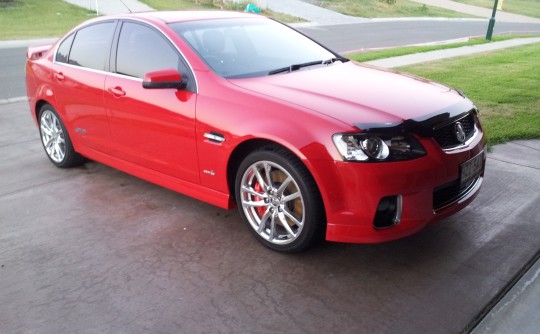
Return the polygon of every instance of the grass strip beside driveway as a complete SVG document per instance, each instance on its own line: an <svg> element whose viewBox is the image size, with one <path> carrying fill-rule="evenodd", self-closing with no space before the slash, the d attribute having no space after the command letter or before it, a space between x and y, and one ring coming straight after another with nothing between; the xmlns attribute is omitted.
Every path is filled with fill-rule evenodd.
<svg viewBox="0 0 540 334"><path fill-rule="evenodd" d="M454 43L430 45L410 46L389 48L374 50L367 50L345 54L345 56L353 60L361 62L366 62L374 60L394 57L425 52L455 48L482 44L518 38L539 37L536 35L510 35L506 36L494 36L491 41L487 40L484 38L473 38L467 41Z"/></svg>
<svg viewBox="0 0 540 334"><path fill-rule="evenodd" d="M0 2L0 40L24 39L33 38L53 37L62 35L78 24L94 16L95 13L77 6L72 5L60 0L13 0Z"/></svg>
<svg viewBox="0 0 540 334"><path fill-rule="evenodd" d="M481 112L480 117L490 145L501 143L511 140L540 138L540 72L540 66L538 66L538 54L540 54L540 44L531 45L502 50L471 56L434 62L401 68L402 71L433 80L462 91L475 103Z"/></svg>
<svg viewBox="0 0 540 334"><path fill-rule="evenodd" d="M540 18L540 1L536 0L503 0L505 1L499 0L499 5L502 1L502 10L506 12L528 16L533 17ZM454 1L476 6L492 9L494 5L494 0L454 0Z"/></svg>

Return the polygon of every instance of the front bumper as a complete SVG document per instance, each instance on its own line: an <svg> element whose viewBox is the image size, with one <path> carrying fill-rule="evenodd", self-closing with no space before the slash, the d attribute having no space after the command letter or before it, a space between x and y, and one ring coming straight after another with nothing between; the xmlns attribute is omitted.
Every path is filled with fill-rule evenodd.
<svg viewBox="0 0 540 334"><path fill-rule="evenodd" d="M487 146L481 129L472 141L463 147L449 151L443 151L434 139L430 138L419 139L426 150L426 156L412 161L384 163L361 163L337 161L317 161L312 163L317 171L324 171L316 177L320 187L326 211L327 219L326 240L353 243L373 243L393 240L413 234L431 223L447 217L463 209L476 197L482 184ZM378 228L374 227L374 219L381 198L394 196L400 197L401 207L399 222L390 227ZM480 154L483 156L482 169L476 178L460 189L460 165ZM442 191L446 197L442 206L440 199ZM452 187L457 184L458 188Z"/></svg>

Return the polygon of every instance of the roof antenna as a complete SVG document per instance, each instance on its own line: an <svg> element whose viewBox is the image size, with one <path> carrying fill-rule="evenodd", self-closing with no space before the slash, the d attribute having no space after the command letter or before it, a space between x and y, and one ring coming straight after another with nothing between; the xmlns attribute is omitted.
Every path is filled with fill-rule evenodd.
<svg viewBox="0 0 540 334"><path fill-rule="evenodd" d="M122 1L124 0L118 0L128 9L129 13L133 13L129 7Z"/></svg>

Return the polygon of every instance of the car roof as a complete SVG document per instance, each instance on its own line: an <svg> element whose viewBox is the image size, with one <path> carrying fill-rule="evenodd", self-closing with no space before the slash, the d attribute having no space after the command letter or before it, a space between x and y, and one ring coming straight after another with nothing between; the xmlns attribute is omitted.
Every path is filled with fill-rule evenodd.
<svg viewBox="0 0 540 334"><path fill-rule="evenodd" d="M212 10L208 10L204 11L156 11L142 12L120 15L119 15L114 18L127 18L150 19L157 19L165 23L169 23L189 21L209 20L216 19L250 18L257 17L262 17L259 15L234 11Z"/></svg>

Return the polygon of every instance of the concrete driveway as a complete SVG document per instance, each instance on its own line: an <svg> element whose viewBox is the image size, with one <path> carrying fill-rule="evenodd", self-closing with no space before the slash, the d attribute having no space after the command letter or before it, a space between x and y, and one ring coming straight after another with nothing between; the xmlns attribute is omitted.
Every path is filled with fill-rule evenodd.
<svg viewBox="0 0 540 334"><path fill-rule="evenodd" d="M474 203L462 212L411 237L395 242L377 245L359 245L328 243L300 255L283 255L267 250L254 239L235 211L225 211L169 191L94 162L89 162L79 169L61 170L51 164L43 151L26 102L0 105L0 324L4 333L381 333L456 333L473 324L478 316L540 249L540 193L540 141L520 142L499 146L489 155L483 190Z"/></svg>

